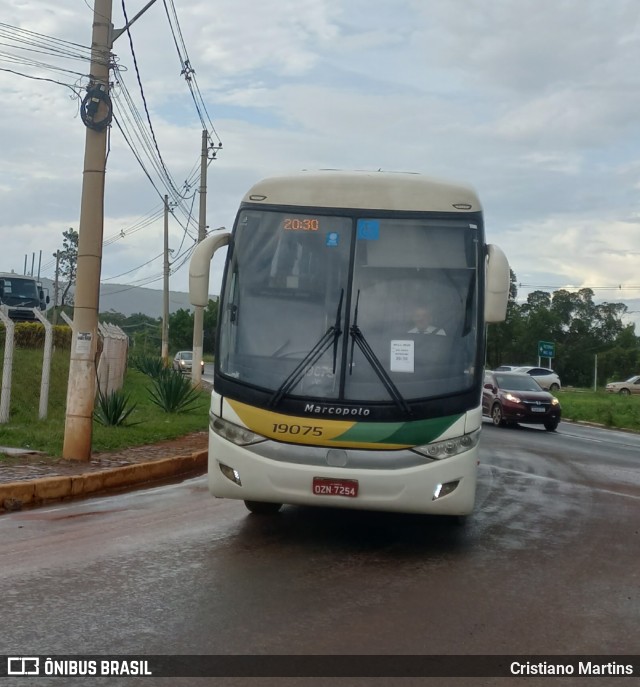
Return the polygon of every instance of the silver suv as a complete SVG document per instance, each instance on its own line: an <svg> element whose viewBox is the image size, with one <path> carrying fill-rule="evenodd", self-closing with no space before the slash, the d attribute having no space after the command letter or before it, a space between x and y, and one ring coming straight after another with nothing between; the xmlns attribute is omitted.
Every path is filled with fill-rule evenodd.
<svg viewBox="0 0 640 687"><path fill-rule="evenodd" d="M529 366L523 366L515 369L514 372L526 373L534 378L542 388L554 392L561 389L561 382L559 377L556 372L548 368Z"/></svg>

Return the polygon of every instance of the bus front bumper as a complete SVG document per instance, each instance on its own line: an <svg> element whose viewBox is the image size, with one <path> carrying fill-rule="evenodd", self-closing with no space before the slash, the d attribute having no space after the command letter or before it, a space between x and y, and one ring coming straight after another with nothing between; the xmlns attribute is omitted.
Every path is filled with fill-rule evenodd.
<svg viewBox="0 0 640 687"><path fill-rule="evenodd" d="M318 463L318 452L328 455L327 449L279 444L275 442L264 442L255 446L239 446L221 437L210 430L209 445L208 483L210 492L217 497L243 500L382 511L452 515L467 515L474 509L477 463L477 446L463 453L440 460L394 469L389 467L393 462L394 451L377 451L384 469L341 467ZM331 495L314 491L314 477L329 480L357 480L357 496ZM262 454L266 443L273 450L281 450L296 454L295 462L272 459L256 452L260 446Z"/></svg>

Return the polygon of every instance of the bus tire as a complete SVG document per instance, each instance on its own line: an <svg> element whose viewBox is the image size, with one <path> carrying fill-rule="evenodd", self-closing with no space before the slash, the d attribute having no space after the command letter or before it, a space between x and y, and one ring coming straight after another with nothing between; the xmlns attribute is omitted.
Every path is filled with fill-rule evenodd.
<svg viewBox="0 0 640 687"><path fill-rule="evenodd" d="M469 519L467 515L455 515L450 517L450 521L454 526L459 528L466 527Z"/></svg>
<svg viewBox="0 0 640 687"><path fill-rule="evenodd" d="M269 502L265 502L245 500L244 502L247 509L252 513L260 515L273 515L279 512L283 504Z"/></svg>

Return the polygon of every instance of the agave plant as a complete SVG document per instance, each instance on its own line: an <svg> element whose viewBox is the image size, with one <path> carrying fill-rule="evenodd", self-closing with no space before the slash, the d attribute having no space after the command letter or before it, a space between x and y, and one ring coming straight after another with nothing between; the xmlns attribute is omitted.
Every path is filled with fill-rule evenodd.
<svg viewBox="0 0 640 687"><path fill-rule="evenodd" d="M97 405L94 411L94 418L101 424L107 426L121 426L139 423L126 423L126 420L136 407L136 404L130 405L130 394L126 394L122 389L115 390L107 394L98 389Z"/></svg>
<svg viewBox="0 0 640 687"><path fill-rule="evenodd" d="M132 357L131 363L134 368L154 379L159 378L166 369L164 362L161 357L146 355Z"/></svg>
<svg viewBox="0 0 640 687"><path fill-rule="evenodd" d="M195 407L201 400L199 392L191 386L191 379L170 368L165 368L158 376L152 378L152 387L149 391L152 402L168 413L174 413L185 412Z"/></svg>

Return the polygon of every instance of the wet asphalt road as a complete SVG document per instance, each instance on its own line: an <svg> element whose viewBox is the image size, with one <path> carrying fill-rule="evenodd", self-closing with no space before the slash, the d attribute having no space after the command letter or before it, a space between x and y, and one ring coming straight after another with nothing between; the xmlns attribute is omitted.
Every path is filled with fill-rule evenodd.
<svg viewBox="0 0 640 687"><path fill-rule="evenodd" d="M1 645L5 654L475 654L638 654L640 615L640 436L563 423L556 434L535 428L502 429L484 425L476 511L463 528L441 518L288 507L273 519L248 515L242 503L210 499L204 477L174 485L8 514L0 517L0 597L2 601ZM141 684L193 684L197 682L146 678ZM333 679L309 684L371 684L366 681ZM495 684L493 680L450 680L446 684ZM550 684L549 680L530 679L522 684ZM565 677L558 685L585 684ZM280 679L259 684L300 684ZM237 678L224 684L257 684ZM619 684L614 678L588 684ZM111 679L107 684L138 684ZM422 679L401 684L427 684Z"/></svg>

